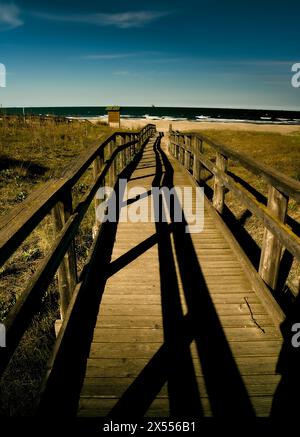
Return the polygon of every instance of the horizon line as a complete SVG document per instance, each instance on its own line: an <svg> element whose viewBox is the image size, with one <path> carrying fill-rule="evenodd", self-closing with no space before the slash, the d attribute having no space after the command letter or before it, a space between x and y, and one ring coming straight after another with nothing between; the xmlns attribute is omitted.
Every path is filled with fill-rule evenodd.
<svg viewBox="0 0 300 437"><path fill-rule="evenodd" d="M194 109L224 109L245 110L278 111L293 111L300 112L300 105L299 109L291 108L290 109L286 108L256 107L246 107L214 106L175 106L173 105L169 106L159 105L155 105L154 108L171 108ZM43 105L35 105L29 106L25 105L15 106L0 106L0 110L6 109L39 108L101 108L106 107L110 104L105 104L103 105ZM153 105L117 105L125 108L153 108Z"/></svg>

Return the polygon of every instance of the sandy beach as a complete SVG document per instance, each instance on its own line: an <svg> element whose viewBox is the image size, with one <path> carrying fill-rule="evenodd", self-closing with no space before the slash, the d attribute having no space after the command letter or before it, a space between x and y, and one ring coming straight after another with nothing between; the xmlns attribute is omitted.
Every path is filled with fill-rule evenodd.
<svg viewBox="0 0 300 437"><path fill-rule="evenodd" d="M300 125L275 124L261 123L262 124L255 123L233 122L209 122L187 121L173 121L161 119L162 120L156 120L140 118L121 118L121 129L139 129L149 123L152 123L156 125L158 131L167 132L171 123L173 129L180 131L207 130L211 129L220 130L252 131L263 132L269 132L286 134L298 131L300 131ZM90 118L89 121L96 124L99 120L99 118ZM106 117L101 119L101 121L107 121Z"/></svg>
<svg viewBox="0 0 300 437"><path fill-rule="evenodd" d="M180 121L158 120L136 119L131 119L121 118L121 128L140 128L149 123L152 123L156 125L158 131L167 132L169 129L169 125L172 124L173 129L181 131L202 130L214 129L218 130L223 129L229 130L270 132L287 134L293 132L300 131L300 125L261 124L232 122L208 122Z"/></svg>

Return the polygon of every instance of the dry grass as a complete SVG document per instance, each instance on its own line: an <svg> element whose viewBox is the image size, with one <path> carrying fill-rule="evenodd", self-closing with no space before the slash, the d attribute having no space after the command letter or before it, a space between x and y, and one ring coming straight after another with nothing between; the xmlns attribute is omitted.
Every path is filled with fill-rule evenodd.
<svg viewBox="0 0 300 437"><path fill-rule="evenodd" d="M216 142L225 145L277 170L297 180L300 180L300 130L286 134L263 132L224 130L208 130L200 132ZM260 221L255 217L248 213L246 210L229 191L226 195L226 204L234 214L237 220L243 223L244 228L256 242L261 247L264 229ZM262 178L256 176L249 172L236 162L229 161L229 171L238 176L265 196L268 194L268 187ZM300 270L299 262L294 261L287 282L284 287L283 292L287 291L288 287L294 294L298 293ZM289 216L299 222L300 220L300 206L292 199L290 199L288 209ZM209 146L205 145L205 150L212 159L215 155ZM207 184L212 186L212 179Z"/></svg>
<svg viewBox="0 0 300 437"><path fill-rule="evenodd" d="M25 123L17 121L0 120L0 215L4 215L10 209L25 199L31 191L53 177L60 174L65 166L96 142L100 143L102 137L113 131L103 124L91 124L87 122L56 123L52 119L43 124L36 120ZM0 414L5 416L16 415L29 415L33 413L34 401L55 339L54 330L54 322L59 317L57 288L55 278L48 289L40 305L40 309L22 339L0 383ZM0 321L4 320L9 311L22 293L26 284L49 249L54 236L52 217L48 215L0 270ZM80 269L83 265L92 241L91 231L93 220L93 209L91 208L80 228L76 240L76 250ZM72 190L75 205L88 188L92 180L92 171L88 170Z"/></svg>
<svg viewBox="0 0 300 437"><path fill-rule="evenodd" d="M101 138L113 130L102 124L92 124L88 122L56 123L50 119L47 123L30 122L25 124L14 121L0 121L0 215L6 214L7 210L26 198L31 190L52 177L61 173L65 165Z"/></svg>

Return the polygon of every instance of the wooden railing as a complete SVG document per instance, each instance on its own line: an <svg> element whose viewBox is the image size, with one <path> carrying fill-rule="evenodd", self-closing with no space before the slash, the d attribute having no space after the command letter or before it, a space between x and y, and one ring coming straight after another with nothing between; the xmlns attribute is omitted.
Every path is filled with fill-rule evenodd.
<svg viewBox="0 0 300 437"><path fill-rule="evenodd" d="M283 248L287 249L296 259L300 261L300 238L286 222L289 197L300 203L300 183L293 179L275 170L223 145L218 144L203 135L197 134L187 134L176 132L170 129L169 136L169 152L184 166L190 171L195 179L200 183L203 178L203 170L208 170L213 176L213 205L218 212L222 214L224 206L226 190L230 190L237 199L255 216L262 221L265 228L259 266L259 273L261 277L270 288L275 290L277 284L281 258ZM261 202L249 191L242 185L235 181L233 177L227 173L230 160L237 162L248 171L264 179L269 187L267 205ZM211 147L215 155L215 160L210 160L205 152L205 144Z"/></svg>
<svg viewBox="0 0 300 437"><path fill-rule="evenodd" d="M52 213L56 233L56 237L49 252L40 264L14 306L5 319L4 323L6 330L6 348L0 348L0 376L5 369L29 324L40 306L41 300L57 271L60 297L60 306L61 318L64 319L78 281L74 239L80 225L94 199L98 188L106 184L113 188L119 174L142 150L145 144L155 131L155 125L149 124L138 132L116 132L78 158L64 172L59 179L51 180L35 191L23 202L0 221L0 265L7 261L10 257L41 222L47 214ZM92 164L94 181L92 185L73 210L72 188ZM95 228L99 228L99 223L96 215ZM99 205L95 199L95 208Z"/></svg>

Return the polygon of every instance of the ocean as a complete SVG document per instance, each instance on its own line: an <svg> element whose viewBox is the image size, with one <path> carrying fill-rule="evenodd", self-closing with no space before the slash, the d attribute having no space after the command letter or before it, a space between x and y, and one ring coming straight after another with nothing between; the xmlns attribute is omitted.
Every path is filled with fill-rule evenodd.
<svg viewBox="0 0 300 437"><path fill-rule="evenodd" d="M212 108L157 107L153 106L149 107L140 107L126 106L121 108L121 117L128 118L142 118L146 120L156 120L163 119L171 121L187 120L201 122L205 121L216 122L241 122L267 124L271 123L276 124L300 124L300 111L266 110L234 109ZM100 120L106 117L106 107L94 107L28 107L24 108L25 114L40 115L54 115L70 117L89 118L99 117ZM23 114L23 108L1 108L0 113L10 115Z"/></svg>

